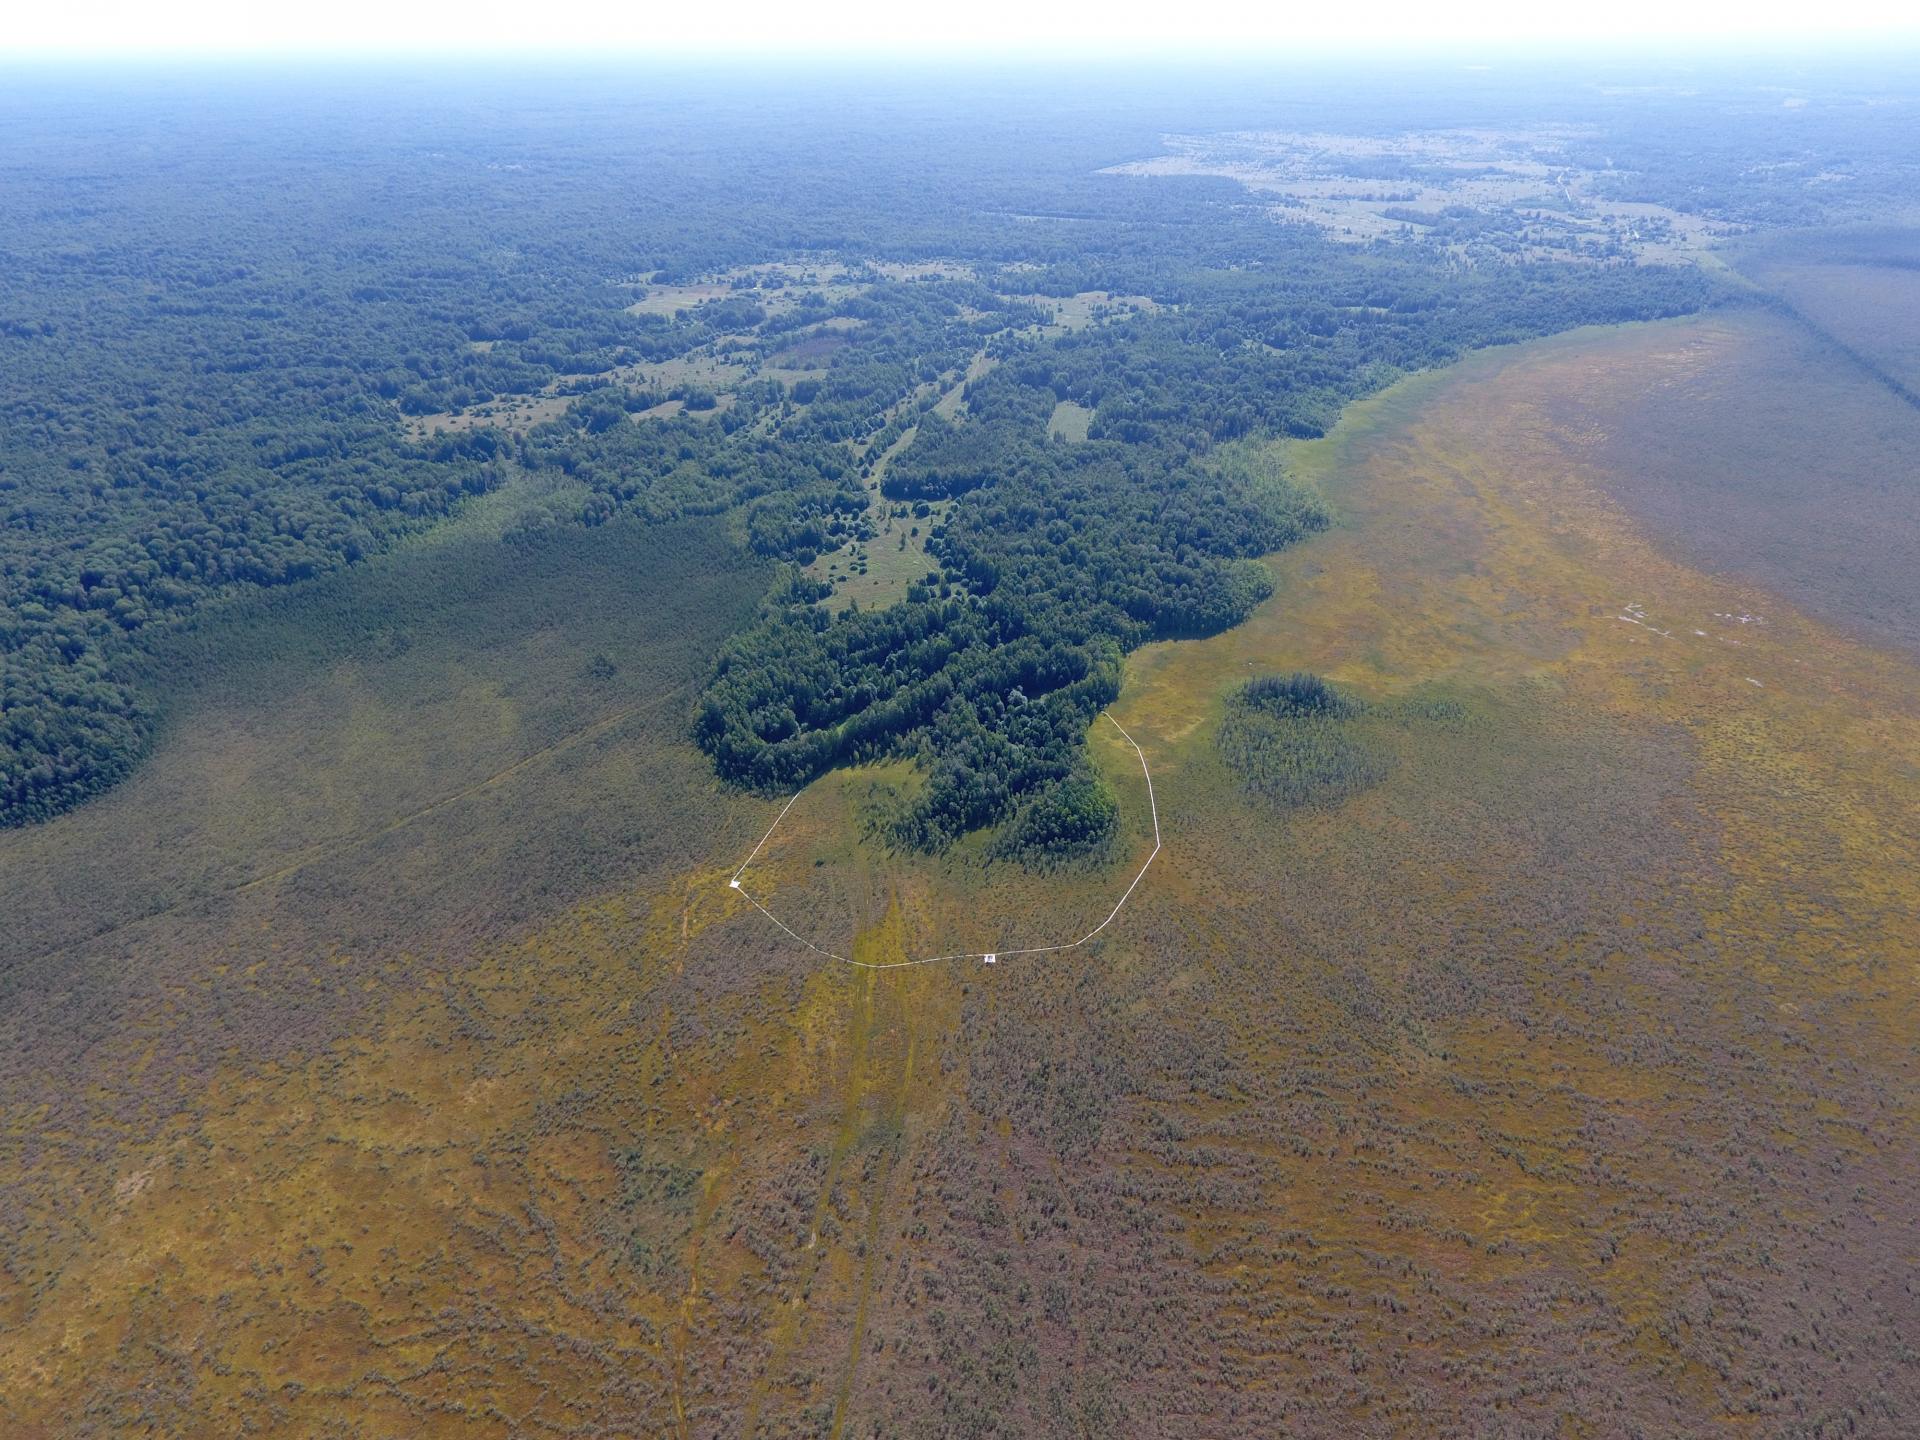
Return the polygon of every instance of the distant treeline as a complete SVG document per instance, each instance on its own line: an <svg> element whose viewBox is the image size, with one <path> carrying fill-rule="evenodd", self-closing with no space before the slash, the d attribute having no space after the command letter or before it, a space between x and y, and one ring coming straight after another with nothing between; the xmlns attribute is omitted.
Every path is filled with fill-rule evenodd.
<svg viewBox="0 0 1920 1440"><path fill-rule="evenodd" d="M729 513L757 553L805 562L861 526L871 454L919 426L885 483L902 500L957 500L931 545L928 581L893 613L827 618L790 590L718 665L695 728L727 777L783 786L855 755L912 752L933 772L915 834L932 846L1074 780L1081 727L1116 684L1118 655L1149 637L1206 633L1232 623L1264 592L1249 559L1314 527L1312 506L1215 464L1215 448L1240 436L1318 433L1352 396L1466 349L1583 323L1677 313L1708 296L1692 271L1599 267L1454 269L1420 255L1342 246L1272 220L1224 182L1128 181L1093 173L1157 133L1117 113L1041 137L1015 115L994 121L1007 144L982 144L979 118L921 105L911 124L836 122L773 128L684 94L620 128L596 122L633 100L578 98L576 120L518 131L480 113L390 101L280 110L237 98L115 100L142 145L103 144L85 107L20 111L0 225L0 825L52 816L124 775L149 741L157 698L140 665L152 635L217 593L291 585L355 562L505 481L516 465L568 480L548 524ZM814 261L961 260L975 279L892 280L876 272L785 309L772 274L675 317L630 313L636 276L655 284L798 256ZM623 381L623 368L722 350L751 367L833 320L816 376L712 389ZM569 415L520 441L486 428L409 443L402 418L540 392L578 395ZM1151 295L1162 311L1045 339L1034 299L1094 290ZM985 348L998 360L953 424L930 413L929 385ZM1094 411L1086 445L1049 442L1046 416L1064 398ZM630 423L672 389L684 413Z"/></svg>

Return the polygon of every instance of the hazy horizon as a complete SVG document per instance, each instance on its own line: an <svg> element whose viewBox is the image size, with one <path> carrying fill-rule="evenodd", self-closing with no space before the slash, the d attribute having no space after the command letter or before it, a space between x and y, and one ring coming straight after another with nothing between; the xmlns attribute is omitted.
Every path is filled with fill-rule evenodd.
<svg viewBox="0 0 1920 1440"><path fill-rule="evenodd" d="M855 0L799 11L758 1L723 12L639 13L604 4L569 10L562 29L550 13L505 4L380 6L360 0L329 6L265 10L224 0L203 0L162 10L109 0L20 15L0 30L0 63L125 60L408 60L592 61L754 59L1039 63L1200 61L1257 64L1303 58L1453 60L1471 56L1592 59L1598 56L1713 59L1879 52L1887 45L1920 46L1920 19L1895 0L1852 0L1817 10L1789 4L1737 5L1720 0L1665 5L1648 0L1596 9L1523 5L1517 0L1484 0L1443 10L1398 0L1356 11L1252 14L1247 7L1213 1L1183 8L1176 27L1157 6L996 5L959 12L908 10Z"/></svg>

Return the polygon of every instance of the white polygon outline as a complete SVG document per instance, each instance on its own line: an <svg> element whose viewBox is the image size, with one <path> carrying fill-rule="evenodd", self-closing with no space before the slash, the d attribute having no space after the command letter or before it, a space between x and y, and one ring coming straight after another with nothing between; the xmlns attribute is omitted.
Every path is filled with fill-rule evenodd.
<svg viewBox="0 0 1920 1440"><path fill-rule="evenodd" d="M1078 940L1050 945L983 952L968 952L888 962L859 961L825 950L794 931L745 890L741 878L804 790L791 797L764 836L732 876L728 884L793 940L822 956L857 968L876 969L897 968L964 959L989 959L1065 951L1088 943L1111 923L1132 894L1161 850L1161 836L1151 778L1143 751L1109 711L1101 711L1135 750L1145 777L1154 833L1154 848L1108 916Z"/></svg>

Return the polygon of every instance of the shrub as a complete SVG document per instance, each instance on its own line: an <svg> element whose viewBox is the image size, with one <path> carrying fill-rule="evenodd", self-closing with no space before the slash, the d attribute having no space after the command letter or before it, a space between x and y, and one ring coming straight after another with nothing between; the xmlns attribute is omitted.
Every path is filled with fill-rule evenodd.
<svg viewBox="0 0 1920 1440"><path fill-rule="evenodd" d="M1312 674L1297 673L1254 679L1233 696L1218 734L1219 752L1249 793L1286 808L1335 805L1387 777L1393 756L1366 721L1367 706Z"/></svg>
<svg viewBox="0 0 1920 1440"><path fill-rule="evenodd" d="M1241 707L1281 718L1347 718L1362 713L1364 705L1338 690L1320 677L1306 672L1294 672L1286 675L1257 677L1242 687L1237 698Z"/></svg>

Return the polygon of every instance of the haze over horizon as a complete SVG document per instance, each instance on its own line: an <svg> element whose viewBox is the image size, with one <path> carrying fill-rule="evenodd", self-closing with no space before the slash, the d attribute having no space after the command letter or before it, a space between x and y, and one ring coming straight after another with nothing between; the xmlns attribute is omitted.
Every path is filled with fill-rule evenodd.
<svg viewBox="0 0 1920 1440"><path fill-rule="evenodd" d="M324 7L258 7L231 0L202 0L163 9L117 0L22 12L0 28L0 62L108 58L269 57L314 59L390 56L607 58L626 54L671 58L754 55L762 58L920 56L940 59L1001 57L1064 60L1276 57L1335 54L1358 56L1592 48L1718 54L1826 44L1838 49L1920 43L1920 26L1911 7L1892 0L1851 0L1816 10L1784 2L1741 6L1722 0L1667 4L1646 0L1600 8L1546 7L1496 0L1443 8L1392 0L1360 10L1266 11L1220 0L1183 8L1174 27L1165 8L1141 4L1016 6L1005 0L963 11L887 6L876 0L843 0L802 11L758 0L726 10L638 11L600 1L568 11L562 25L551 12L500 2L458 6L438 0L401 7L356 0Z"/></svg>

